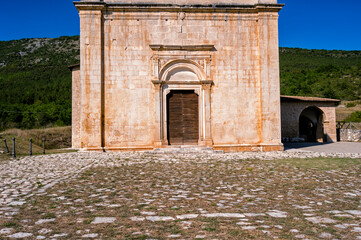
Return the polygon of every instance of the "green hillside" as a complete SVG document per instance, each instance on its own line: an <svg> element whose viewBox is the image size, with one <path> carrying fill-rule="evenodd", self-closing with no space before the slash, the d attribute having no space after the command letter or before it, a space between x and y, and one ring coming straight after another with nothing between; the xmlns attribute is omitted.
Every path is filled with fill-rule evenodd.
<svg viewBox="0 0 361 240"><path fill-rule="evenodd" d="M0 130L11 128L37 128L47 126L63 126L71 124L71 73L66 66L79 63L79 36L63 37L53 39L26 39L10 41L0 41ZM335 51L280 48L281 89L281 93L285 95L298 95L337 98L344 100L352 100L361 99L361 51Z"/></svg>
<svg viewBox="0 0 361 240"><path fill-rule="evenodd" d="M281 94L286 95L312 96L334 98L344 100L356 100L361 98L361 51L340 51L334 50L330 51L324 50L311 50L292 48L280 48L280 63L281 85Z"/></svg>
<svg viewBox="0 0 361 240"><path fill-rule="evenodd" d="M55 39L26 39L11 41L0 41L0 129L11 128L29 128L49 126L63 126L71 124L71 74L67 66L79 62L79 36L72 37L62 37Z"/></svg>

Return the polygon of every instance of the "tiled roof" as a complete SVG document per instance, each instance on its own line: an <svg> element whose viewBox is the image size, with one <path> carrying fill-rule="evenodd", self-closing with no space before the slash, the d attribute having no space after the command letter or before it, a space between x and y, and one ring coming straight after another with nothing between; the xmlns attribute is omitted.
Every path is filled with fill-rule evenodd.
<svg viewBox="0 0 361 240"><path fill-rule="evenodd" d="M311 102L340 102L340 100L336 99L325 98L313 97L294 96L289 96L281 95L281 102L294 102L298 101Z"/></svg>

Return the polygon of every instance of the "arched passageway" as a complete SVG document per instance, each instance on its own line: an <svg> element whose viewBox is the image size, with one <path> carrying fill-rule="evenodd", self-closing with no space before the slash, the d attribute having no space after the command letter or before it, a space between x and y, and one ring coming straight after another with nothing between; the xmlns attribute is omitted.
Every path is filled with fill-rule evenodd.
<svg viewBox="0 0 361 240"><path fill-rule="evenodd" d="M316 107L309 107L305 109L304 109L300 115L299 120L299 136L300 138L304 138L307 142L323 142L324 136L323 121L324 123L324 115L322 111L318 108Z"/></svg>

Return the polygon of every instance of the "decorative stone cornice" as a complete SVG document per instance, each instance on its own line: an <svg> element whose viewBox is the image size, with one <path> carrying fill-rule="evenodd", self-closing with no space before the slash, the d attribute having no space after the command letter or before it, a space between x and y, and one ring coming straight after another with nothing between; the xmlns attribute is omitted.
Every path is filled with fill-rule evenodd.
<svg viewBox="0 0 361 240"><path fill-rule="evenodd" d="M78 11L83 10L104 10L106 8L107 4L104 2L85 2L81 1L83 2L73 2Z"/></svg>
<svg viewBox="0 0 361 240"><path fill-rule="evenodd" d="M282 9L285 4L257 4L259 5L255 5L255 6L257 10L257 12L278 12Z"/></svg>
<svg viewBox="0 0 361 240"><path fill-rule="evenodd" d="M122 12L118 11L118 12L107 11L104 15L104 19L107 20L160 20L158 19L167 20L201 20L224 21L255 21L259 19L258 13L246 13L242 14L236 13L216 13L210 14L206 12L196 12L186 15L185 19L181 19L179 14L184 12L162 12L161 17L158 12ZM265 14L267 12L259 12Z"/></svg>
<svg viewBox="0 0 361 240"><path fill-rule="evenodd" d="M131 4L127 3L117 3L95 2L90 2L83 1L79 2L74 2L74 4L78 10L99 10L129 12L202 12L225 13L247 13L270 12L279 12L285 4L260 4L250 5L214 4L181 5L177 4L160 4L148 3L150 4L142 3L135 3Z"/></svg>

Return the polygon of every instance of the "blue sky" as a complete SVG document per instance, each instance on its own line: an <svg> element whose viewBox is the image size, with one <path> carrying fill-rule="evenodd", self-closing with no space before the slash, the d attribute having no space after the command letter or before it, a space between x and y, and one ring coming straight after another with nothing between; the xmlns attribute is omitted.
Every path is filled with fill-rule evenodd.
<svg viewBox="0 0 361 240"><path fill-rule="evenodd" d="M285 47L296 47L312 49L331 49L354 50L361 50L361 0L345 0L341 1L331 0L277 0L286 4L280 13L279 26L280 46ZM42 37L53 37L79 35L79 21L77 12L71 0L6 0L1 3L0 8L0 41L25 38Z"/></svg>

